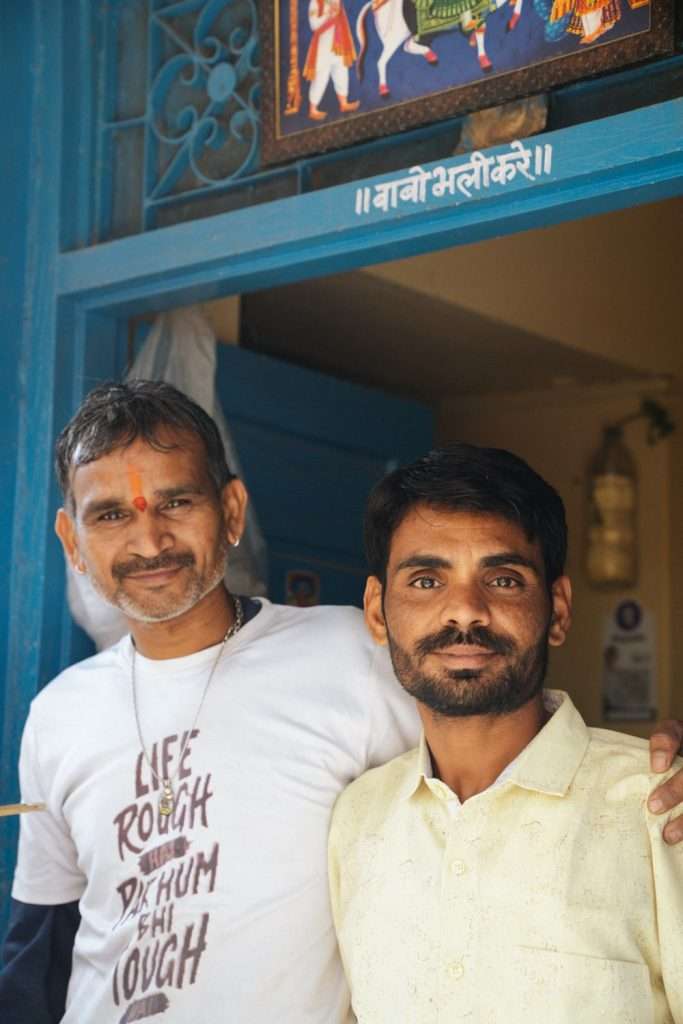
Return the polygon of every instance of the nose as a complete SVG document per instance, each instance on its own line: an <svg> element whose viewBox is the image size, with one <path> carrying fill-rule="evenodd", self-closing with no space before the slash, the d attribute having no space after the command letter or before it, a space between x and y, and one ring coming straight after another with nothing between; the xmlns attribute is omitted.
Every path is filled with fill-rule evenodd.
<svg viewBox="0 0 683 1024"><path fill-rule="evenodd" d="M488 626L490 622L490 612L486 596L478 582L455 582L444 588L444 594L441 612L441 620L444 625L455 626L463 632L466 632L475 626Z"/></svg>
<svg viewBox="0 0 683 1024"><path fill-rule="evenodd" d="M127 552L131 555L149 559L171 549L175 543L173 535L169 531L167 523L160 522L150 509L146 511L135 515L129 528L129 533L126 544Z"/></svg>

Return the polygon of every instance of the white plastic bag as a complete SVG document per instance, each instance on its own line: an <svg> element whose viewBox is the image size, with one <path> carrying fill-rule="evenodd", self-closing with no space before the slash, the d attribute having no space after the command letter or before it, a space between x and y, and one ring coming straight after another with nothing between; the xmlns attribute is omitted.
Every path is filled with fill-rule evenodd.
<svg viewBox="0 0 683 1024"><path fill-rule="evenodd" d="M162 380L173 385L197 402L216 422L224 444L229 468L238 476L242 475L239 460L215 391L216 341L210 325L199 308L189 307L158 315L146 341L132 366L127 379L140 378ZM67 597L73 618L94 641L98 650L111 645L128 631L125 621L119 610L105 602L93 588L87 576L76 574L67 563ZM266 545L251 504L248 508L246 526L239 548L231 548L225 582L231 592L247 595L266 595L267 566Z"/></svg>

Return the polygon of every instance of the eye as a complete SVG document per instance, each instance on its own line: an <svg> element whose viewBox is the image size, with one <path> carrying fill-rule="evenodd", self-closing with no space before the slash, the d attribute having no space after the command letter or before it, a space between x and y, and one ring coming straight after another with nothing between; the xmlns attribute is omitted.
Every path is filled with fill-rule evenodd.
<svg viewBox="0 0 683 1024"><path fill-rule="evenodd" d="M173 511L184 507L188 507L191 505L191 501L186 498L174 498L168 500L163 507L163 511Z"/></svg>
<svg viewBox="0 0 683 1024"><path fill-rule="evenodd" d="M514 589L523 586L523 582L516 577L510 576L496 576L491 582L492 586L503 589Z"/></svg>
<svg viewBox="0 0 683 1024"><path fill-rule="evenodd" d="M98 522L115 522L125 518L126 514L125 512L119 509L112 509L103 514L98 517Z"/></svg>
<svg viewBox="0 0 683 1024"><path fill-rule="evenodd" d="M413 579L409 585L416 589L425 589L423 590L435 589L441 585L437 579L431 576L422 575Z"/></svg>

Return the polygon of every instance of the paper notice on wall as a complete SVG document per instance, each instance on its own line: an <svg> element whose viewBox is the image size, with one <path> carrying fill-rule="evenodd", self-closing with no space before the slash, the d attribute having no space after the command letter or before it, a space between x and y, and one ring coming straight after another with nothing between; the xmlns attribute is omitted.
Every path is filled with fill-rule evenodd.
<svg viewBox="0 0 683 1024"><path fill-rule="evenodd" d="M657 713L656 684L656 637L653 617L635 598L619 602L607 616L604 629L602 679L603 716L607 720L650 720L655 718Z"/></svg>

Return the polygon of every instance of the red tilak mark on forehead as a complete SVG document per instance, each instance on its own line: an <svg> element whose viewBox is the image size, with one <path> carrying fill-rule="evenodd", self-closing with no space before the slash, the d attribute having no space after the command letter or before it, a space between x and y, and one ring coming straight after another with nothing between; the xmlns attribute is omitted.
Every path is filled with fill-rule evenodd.
<svg viewBox="0 0 683 1024"><path fill-rule="evenodd" d="M128 475L130 487L133 494L132 503L139 511L144 512L147 508L148 504L146 499L142 494L142 481L139 473L134 466L128 466Z"/></svg>

